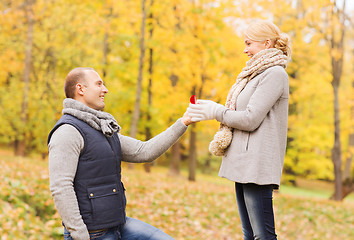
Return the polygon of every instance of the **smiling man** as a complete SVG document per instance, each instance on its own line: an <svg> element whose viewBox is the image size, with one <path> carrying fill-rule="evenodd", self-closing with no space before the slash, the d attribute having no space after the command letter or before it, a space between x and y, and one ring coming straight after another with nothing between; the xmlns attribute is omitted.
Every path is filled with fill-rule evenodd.
<svg viewBox="0 0 354 240"><path fill-rule="evenodd" d="M105 107L104 98L108 91L98 73L93 68L75 68L66 76L64 89L66 98L63 103L63 115L48 135L50 189L57 209L62 219L64 228L64 240L86 240L90 239L107 240L167 240L174 239L162 231L146 223L126 216L125 212L126 202L124 185L121 181L121 161L139 163L153 161L162 154L182 136L190 123L190 119L186 114L169 128L163 132L146 142L141 141L119 134L120 127L112 115L102 111Z"/></svg>
<svg viewBox="0 0 354 240"><path fill-rule="evenodd" d="M75 99L83 103L89 107L97 110L101 110L105 107L104 98L108 91L98 73L93 70L87 70L80 68L76 68L68 75L67 80L65 86L65 91L69 94L74 94L77 87L77 94ZM78 78L82 79L82 82L75 83Z"/></svg>

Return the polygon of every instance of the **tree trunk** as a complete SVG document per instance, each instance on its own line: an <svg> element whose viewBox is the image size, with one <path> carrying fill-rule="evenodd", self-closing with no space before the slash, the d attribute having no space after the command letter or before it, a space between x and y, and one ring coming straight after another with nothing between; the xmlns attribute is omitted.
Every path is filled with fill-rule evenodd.
<svg viewBox="0 0 354 240"><path fill-rule="evenodd" d="M354 176L351 176L351 167L354 154L353 155L354 147L354 132L351 132L349 135L348 148L348 152L347 156L344 170L343 175L342 195L343 200L346 196L347 196L352 192L354 191ZM351 109L351 114L353 120L354 118L354 106L352 106ZM352 84L353 90L354 88L354 82L353 80Z"/></svg>
<svg viewBox="0 0 354 240"><path fill-rule="evenodd" d="M150 125L151 127L150 121L151 123L151 117L152 97L152 87L153 67L153 48L149 46L149 78L148 87L147 92L148 90L148 97L147 118L147 124L145 129L146 135L146 140L148 140L152 138L151 130ZM151 11L152 5L153 7L154 0L151 0L150 5L150 13L148 18L150 19L149 24L149 40L152 40L153 32L153 25L152 23L153 15ZM145 171L149 173L150 171L151 173L151 168L153 165L153 163L145 163L144 166Z"/></svg>
<svg viewBox="0 0 354 240"><path fill-rule="evenodd" d="M335 189L333 197L334 200L339 201L343 200L342 195L342 156L340 135L339 96L339 89L340 83L343 67L344 43L345 29L344 19L343 15L345 11L345 0L344 0L343 4L343 8L342 12L333 10L337 6L333 6L332 13L332 20L337 17L340 23L339 30L335 29L335 25L333 23L332 26L330 40L330 50L333 80L332 78L332 84L334 95L334 144L332 150L332 161L334 166L335 184ZM339 37L339 39L335 39Z"/></svg>
<svg viewBox="0 0 354 240"><path fill-rule="evenodd" d="M102 76L104 79L107 75L108 68L109 64L109 59L108 57L110 53L109 36L110 38L109 33L111 21L111 19L113 16L113 9L112 5L105 5L105 8L109 9L109 11L107 15L105 16L106 22L104 31L103 44L103 63Z"/></svg>
<svg viewBox="0 0 354 240"><path fill-rule="evenodd" d="M108 38L108 32L107 28L104 35L103 44L103 63L102 76L105 80L106 75L107 77L108 60L109 49Z"/></svg>
<svg viewBox="0 0 354 240"><path fill-rule="evenodd" d="M343 181L342 192L342 199L343 199L354 191L354 180L353 178L349 178Z"/></svg>
<svg viewBox="0 0 354 240"><path fill-rule="evenodd" d="M25 54L25 63L23 75L23 81L24 85L23 90L23 97L21 113L21 126L27 126L28 116L29 93L30 87L30 79L32 60L33 36L34 23L33 8L33 0L27 0L25 7L25 15L27 23L26 45ZM15 145L14 143L15 151L15 155L24 156L26 152L26 135L25 130L21 133L19 138L15 140Z"/></svg>
<svg viewBox="0 0 354 240"><path fill-rule="evenodd" d="M334 122L335 130L334 135L335 133L334 144L332 150L332 160L334 167L335 183L335 187L334 200L338 200L336 201L342 200L342 172L341 168L342 164L341 155L341 151L340 130L340 123L339 112L338 91L338 87L334 87Z"/></svg>
<svg viewBox="0 0 354 240"><path fill-rule="evenodd" d="M153 163L151 162L146 162L148 163L144 163L144 166L145 172L150 173L151 171L151 167L152 169ZM146 141L152 138L151 130L150 127L146 127L146 128L145 131L146 129L145 135L146 133ZM148 121L150 121L150 117L148 114Z"/></svg>
<svg viewBox="0 0 354 240"><path fill-rule="evenodd" d="M141 0L142 8L142 16L141 31L140 33L141 35L139 47L140 47L140 55L139 60L138 75L136 93L136 97L134 107L132 120L130 130L130 136L134 138L136 138L137 133L138 129L138 122L140 115L140 107L142 88L143 70L145 51L145 27L146 17L145 4L146 0ZM131 170L133 168L133 164L128 164L128 166Z"/></svg>
<svg viewBox="0 0 354 240"><path fill-rule="evenodd" d="M343 181L344 181L351 178L351 168L353 156L354 146L354 133L351 133L349 136L348 150L348 154L346 160L343 176Z"/></svg>
<svg viewBox="0 0 354 240"><path fill-rule="evenodd" d="M179 176L180 174L180 170L181 152L181 143L179 139L172 147L171 150L172 155L171 158L169 170L169 175L172 176Z"/></svg>
<svg viewBox="0 0 354 240"><path fill-rule="evenodd" d="M150 110L152 103L152 62L152 56L153 52L151 48L149 51L150 54L149 59L150 66L149 64L149 74L148 93L148 101L147 120L147 124L145 130L146 141L152 138L151 128L150 127L151 117ZM144 166L145 172L149 173L151 172L151 168L153 165L153 163L145 163Z"/></svg>
<svg viewBox="0 0 354 240"><path fill-rule="evenodd" d="M149 124L147 127L146 125L145 131L146 141L147 141L152 138L151 130ZM145 172L149 173L151 172L151 168L153 165L153 163L149 162L145 163L144 166ZM147 119L148 123L151 121L151 117L148 111ZM149 92L151 89L149 85L149 87ZM149 99L150 101L150 96Z"/></svg>
<svg viewBox="0 0 354 240"><path fill-rule="evenodd" d="M188 180L191 181L196 181L196 172L197 162L196 143L196 135L197 135L196 131L196 127L193 123L190 128L190 140L189 159L189 175Z"/></svg>
<svg viewBox="0 0 354 240"><path fill-rule="evenodd" d="M137 133L138 127L138 122L140 114L140 105L142 89L143 70L145 51L145 27L146 17L145 4L146 0L141 0L142 6L142 15L143 15L141 27L141 35L139 47L140 47L140 53L139 62L138 75L136 92L136 96L132 121L130 131L130 136L135 138Z"/></svg>
<svg viewBox="0 0 354 240"><path fill-rule="evenodd" d="M208 156L203 164L202 171L202 173L206 174L210 174L211 172L211 162L212 156L210 152L209 151Z"/></svg>
<svg viewBox="0 0 354 240"><path fill-rule="evenodd" d="M26 150L26 146L24 141L18 140L16 139L14 142L15 155L18 156L25 156Z"/></svg>

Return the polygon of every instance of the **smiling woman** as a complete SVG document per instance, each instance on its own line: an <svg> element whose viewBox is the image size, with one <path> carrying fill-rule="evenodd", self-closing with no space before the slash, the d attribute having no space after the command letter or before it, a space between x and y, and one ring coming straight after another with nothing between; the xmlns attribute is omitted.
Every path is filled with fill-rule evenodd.
<svg viewBox="0 0 354 240"><path fill-rule="evenodd" d="M245 46L244 54L245 52L249 57L253 57L257 53L262 50L270 48L275 48L281 50L284 54L290 58L291 54L290 39L288 35L284 33L282 33L278 27L272 23L268 21L259 21L252 24L244 31Z"/></svg>
<svg viewBox="0 0 354 240"><path fill-rule="evenodd" d="M210 100L198 100L196 104L190 104L188 110L193 122L215 119L220 122L220 127L209 147L210 152L217 156L224 156L220 169L219 176L227 178L235 183L237 203L245 240L262 239L272 240L276 239L272 197L274 188L278 188L280 182L284 160L286 146L289 88L289 78L285 70L290 56L289 37L285 34L281 34L279 28L269 21L258 21L250 25L245 32L245 46L244 53L251 58L238 76L227 97L225 107Z"/></svg>
<svg viewBox="0 0 354 240"><path fill-rule="evenodd" d="M245 39L245 46L244 53L248 55L248 57L252 58L255 54L262 50L269 48L272 46L272 42L270 40L266 40L265 42L258 41L254 41L250 39L246 38Z"/></svg>

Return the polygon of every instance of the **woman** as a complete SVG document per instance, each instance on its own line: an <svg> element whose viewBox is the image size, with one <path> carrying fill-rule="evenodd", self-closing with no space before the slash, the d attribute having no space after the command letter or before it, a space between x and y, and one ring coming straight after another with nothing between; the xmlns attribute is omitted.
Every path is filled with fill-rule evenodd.
<svg viewBox="0 0 354 240"><path fill-rule="evenodd" d="M250 58L245 67L238 76L227 97L225 107L210 100L198 100L196 104L190 104L188 112L193 122L215 119L221 123L219 130L210 144L209 149L214 155L223 156L219 176L227 178L235 182L236 196L238 208L245 240L256 239L266 240L277 239L275 229L272 197L273 189L279 187L282 171L286 147L289 87L289 79L285 69L290 58L290 43L288 35L280 32L279 28L271 22L262 20L251 24L244 33L245 47L244 51Z"/></svg>

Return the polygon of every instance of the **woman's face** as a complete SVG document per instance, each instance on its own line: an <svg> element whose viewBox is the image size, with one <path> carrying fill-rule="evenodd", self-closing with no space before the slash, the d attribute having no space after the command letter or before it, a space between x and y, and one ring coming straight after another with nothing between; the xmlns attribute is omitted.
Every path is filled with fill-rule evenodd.
<svg viewBox="0 0 354 240"><path fill-rule="evenodd" d="M262 42L256 41L246 38L245 39L245 46L244 53L248 55L251 58L260 51L265 49L269 48L270 42L271 41L267 41L269 40Z"/></svg>

